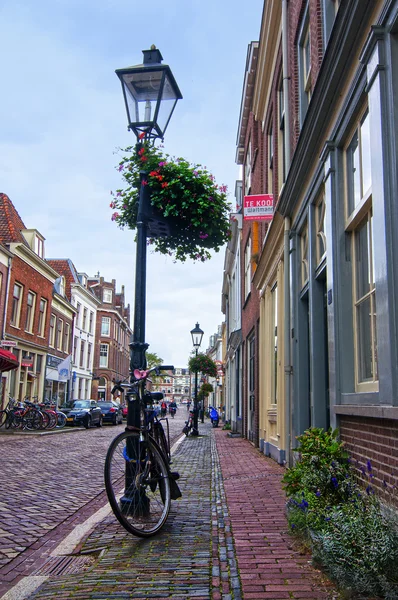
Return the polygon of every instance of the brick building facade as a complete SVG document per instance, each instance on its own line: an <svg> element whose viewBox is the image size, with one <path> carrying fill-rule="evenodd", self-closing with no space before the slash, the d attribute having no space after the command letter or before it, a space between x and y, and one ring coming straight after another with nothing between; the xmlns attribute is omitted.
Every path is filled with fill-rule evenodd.
<svg viewBox="0 0 398 600"><path fill-rule="evenodd" d="M129 345L132 334L130 326L130 306L125 304L125 294L123 285L120 293L116 293L116 279L108 282L98 275L97 277L89 277L87 282L89 288L100 302L97 309L94 357L94 376L92 390L92 398L110 400L113 386L115 381L125 380L129 381L130 358Z"/></svg>

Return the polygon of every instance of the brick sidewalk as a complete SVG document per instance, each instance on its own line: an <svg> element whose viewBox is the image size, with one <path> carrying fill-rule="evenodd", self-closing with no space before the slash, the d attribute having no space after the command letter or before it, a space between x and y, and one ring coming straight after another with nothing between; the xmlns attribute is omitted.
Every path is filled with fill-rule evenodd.
<svg viewBox="0 0 398 600"><path fill-rule="evenodd" d="M285 496L282 490L281 481L284 469L272 460L264 456L246 440L239 438L229 438L224 430L214 429L216 444L223 478L223 482L235 547L235 554L241 582L242 596L245 600L311 599L316 600L338 597L329 582L324 582L318 571L310 565L310 556L300 554L294 547L293 539L288 532L288 527L285 515Z"/></svg>
<svg viewBox="0 0 398 600"><path fill-rule="evenodd" d="M31 600L77 599L86 600L146 599L157 600L218 600L307 599L320 600L336 598L333 588L325 583L318 572L310 565L310 556L304 556L294 549L293 541L288 532L284 511L285 500L280 483L283 469L274 462L265 457L246 440L228 437L226 431L213 429L208 422L200 425L200 437L184 439L173 458L173 469L180 471L183 497L172 504L170 516L163 530L155 538L139 539L127 533L116 521L112 514L103 520L79 546L71 558L93 557L87 571L75 570L57 573L40 569L32 575L49 577L35 593L30 596Z"/></svg>

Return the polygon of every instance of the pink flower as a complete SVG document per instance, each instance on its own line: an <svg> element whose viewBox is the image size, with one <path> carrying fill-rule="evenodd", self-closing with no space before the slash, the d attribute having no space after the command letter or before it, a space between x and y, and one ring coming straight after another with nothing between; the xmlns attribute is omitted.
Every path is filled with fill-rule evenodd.
<svg viewBox="0 0 398 600"><path fill-rule="evenodd" d="M166 165L167 163L164 161L160 162L158 164L159 167L162 167Z"/></svg>
<svg viewBox="0 0 398 600"><path fill-rule="evenodd" d="M122 164L120 164L118 168L119 173L120 172L124 169L124 165Z"/></svg>
<svg viewBox="0 0 398 600"><path fill-rule="evenodd" d="M208 236L208 234L201 232L200 231L199 237L202 239L206 239Z"/></svg>
<svg viewBox="0 0 398 600"><path fill-rule="evenodd" d="M142 180L142 185L144 186L148 185L148 181L146 180Z"/></svg>
<svg viewBox="0 0 398 600"><path fill-rule="evenodd" d="M111 202L109 206L110 206L111 209L115 209L116 208L116 204L115 202Z"/></svg>
<svg viewBox="0 0 398 600"><path fill-rule="evenodd" d="M118 212L114 212L111 217L111 220L114 221L120 216Z"/></svg>

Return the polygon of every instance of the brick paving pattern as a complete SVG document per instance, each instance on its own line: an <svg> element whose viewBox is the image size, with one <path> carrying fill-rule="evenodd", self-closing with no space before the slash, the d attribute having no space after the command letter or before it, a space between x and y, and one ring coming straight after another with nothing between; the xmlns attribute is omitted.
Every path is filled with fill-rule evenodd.
<svg viewBox="0 0 398 600"><path fill-rule="evenodd" d="M31 573L34 566L44 563L52 549L77 525L83 522L107 503L103 480L103 468L106 452L110 442L124 427L105 426L100 429L69 429L48 433L10 433L0 429L0 445L2 457L1 477L7 484L0 488L0 597L20 578ZM170 436L173 443L180 435L182 421L170 420Z"/></svg>
<svg viewBox="0 0 398 600"><path fill-rule="evenodd" d="M246 440L227 437L224 431L217 429L215 435L229 515L233 533L236 559L242 585L242 597L246 600L312 599L317 600L336 597L335 592L330 584L324 583L318 571L311 566L309 556L300 554L296 549L289 532L284 510L285 498L281 485L281 480L284 470L272 460L264 456Z"/></svg>
<svg viewBox="0 0 398 600"><path fill-rule="evenodd" d="M111 513L76 548L74 558L90 557L86 571L76 570L50 574L49 579L31 596L30 600L76 599L89 600L135 599L216 600L308 599L323 600L337 598L336 590L310 565L310 556L300 554L288 532L284 511L285 499L281 487L282 468L273 461L265 457L246 440L228 437L226 431L211 428L210 423L200 424L200 438L186 437L173 455L173 469L181 473L180 486L184 496L173 502L169 518L161 533L151 539L139 539L126 532ZM30 574L47 574L43 543L38 550L42 553L41 562L30 565Z"/></svg>

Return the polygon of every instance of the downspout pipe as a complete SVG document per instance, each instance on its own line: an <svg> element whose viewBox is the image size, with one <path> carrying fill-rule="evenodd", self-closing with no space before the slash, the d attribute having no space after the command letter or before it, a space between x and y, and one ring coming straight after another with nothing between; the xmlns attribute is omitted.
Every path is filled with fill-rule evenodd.
<svg viewBox="0 0 398 600"><path fill-rule="evenodd" d="M288 468L291 462L291 379L292 374L291 355L291 344L290 333L291 329L290 306L290 218L285 216L284 225L284 375L285 407L285 450L286 454L285 459Z"/></svg>
<svg viewBox="0 0 398 600"><path fill-rule="evenodd" d="M291 355L291 341L290 337L291 327L290 290L290 218L286 216L284 222L284 363L285 403L285 451L286 453L285 460L288 467L291 463L291 378L292 374ZM282 66L284 109L284 149L285 171L287 176L290 166L291 158L290 143L289 83L290 79L289 73L288 48L288 23L287 4L288 0L282 0Z"/></svg>

